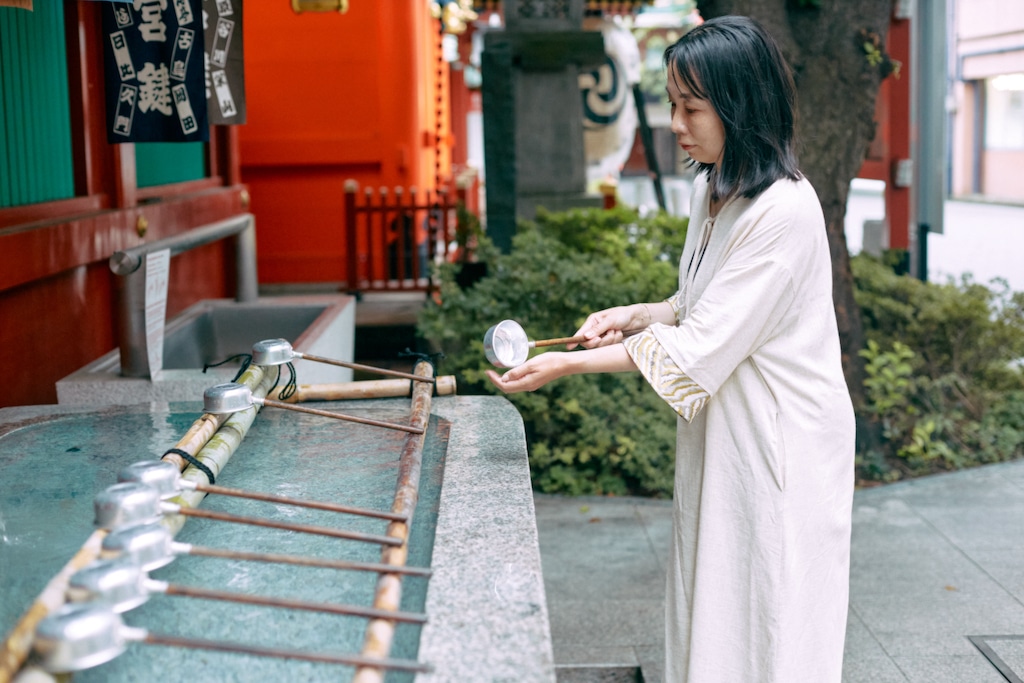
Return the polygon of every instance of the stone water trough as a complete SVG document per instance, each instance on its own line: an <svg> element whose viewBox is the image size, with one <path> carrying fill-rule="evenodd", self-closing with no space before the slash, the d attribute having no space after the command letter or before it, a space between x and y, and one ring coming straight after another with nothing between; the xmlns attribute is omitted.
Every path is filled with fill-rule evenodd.
<svg viewBox="0 0 1024 683"><path fill-rule="evenodd" d="M29 650L36 620L66 600L62 586L95 536L93 501L128 464L159 458L198 422L204 421L203 390L234 377L238 365L202 371L202 366L248 350L261 339L284 337L299 351L342 360L352 359L355 301L342 295L261 299L256 293L251 217L242 217L170 245L172 254L229 234L239 236L239 301L203 300L168 322L164 342L164 369L151 378L140 336L139 268L129 270L122 292L121 348L57 382L59 405L0 408L0 592L0 683L50 681ZM501 397L441 395L427 401L426 429L421 437L418 492L408 538L408 566L429 568L430 577L404 579L400 609L425 614L425 624L398 624L390 655L424 664L427 673L389 672L386 683L488 680L524 683L555 683L555 673L523 424L513 405ZM230 461L216 476L216 485L385 510L399 495L411 442L408 433L265 406L252 416ZM123 618L128 627L160 633L321 652L357 652L370 639L361 620L157 595ZM74 681L114 683L121 681L354 681L349 667L245 655L133 644L114 660L75 674ZM291 597L307 601L369 605L375 601L375 575L184 556L153 572L153 579L176 584ZM174 541L193 545L380 562L381 549L373 545L190 518ZM356 529L380 535L385 525L366 519L340 519L212 494L196 508ZM416 414L414 397L317 402L315 408L394 423ZM350 370L317 364L297 365L300 384L348 381ZM146 253L115 255L111 266L142 260Z"/></svg>
<svg viewBox="0 0 1024 683"><path fill-rule="evenodd" d="M58 404L75 405L119 404L200 399L205 388L231 379L239 370L239 360L204 371L204 367L251 351L252 344L263 339L285 338L299 351L343 361L353 361L356 299L342 294L323 294L259 297L256 275L255 227L252 215L244 214L185 233L113 254L109 266L119 277L118 318L118 348L56 382ZM237 299L203 299L167 322L163 339L163 369L153 374L149 366L145 317L146 256L167 249L172 256L226 237L236 239ZM349 382L353 377L351 369L299 360L294 364L301 383Z"/></svg>

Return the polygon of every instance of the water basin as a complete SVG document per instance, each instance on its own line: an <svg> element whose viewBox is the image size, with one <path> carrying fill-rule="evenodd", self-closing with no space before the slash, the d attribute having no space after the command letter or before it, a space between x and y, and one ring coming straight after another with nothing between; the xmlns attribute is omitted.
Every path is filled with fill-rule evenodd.
<svg viewBox="0 0 1024 683"><path fill-rule="evenodd" d="M434 397L423 446L418 497L409 537L408 565L432 568L431 578L403 578L401 610L426 612L426 625L399 624L390 655L429 663L434 674L387 676L388 683L489 680L556 683L523 427L516 410L504 397ZM119 406L31 406L0 409L0 569L0 636L8 634L34 599L92 531L92 500L126 464L156 456L177 440L199 415L193 404ZM282 411L262 410L216 483L221 485L385 510L394 496L399 457L408 437L401 433ZM125 616L127 624L161 633L333 653L358 651L364 640L364 619L166 596L157 596ZM333 683L351 680L350 668L230 654L133 645L119 659L74 676L85 683L228 681ZM183 556L153 573L156 579L180 584L328 602L369 605L373 598L376 578L371 574ZM219 548L300 554L340 559L378 561L379 546L193 518L187 522L176 540ZM381 533L383 521L211 495L201 502L205 509ZM324 408L390 420L409 413L408 398L326 403Z"/></svg>
<svg viewBox="0 0 1024 683"><path fill-rule="evenodd" d="M344 361L353 361L356 301L353 297L335 293L260 298L250 303L227 299L211 299L200 301L167 322L164 341L164 368L155 379L122 376L119 350L116 349L56 382L58 405L132 404L159 401L201 401L204 388L231 380L239 370L241 360L237 359L203 372L204 365L218 363L238 354L250 353L252 344L263 339L286 338L298 351ZM299 382L306 384L352 381L352 370L298 359L294 362Z"/></svg>

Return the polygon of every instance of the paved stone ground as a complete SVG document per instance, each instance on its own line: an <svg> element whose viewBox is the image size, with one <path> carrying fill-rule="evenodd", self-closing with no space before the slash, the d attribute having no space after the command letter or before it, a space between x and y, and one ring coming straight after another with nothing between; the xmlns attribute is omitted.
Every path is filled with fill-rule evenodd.
<svg viewBox="0 0 1024 683"><path fill-rule="evenodd" d="M858 491L854 502L850 612L844 668L844 683L1003 683L1007 680L967 637L972 636L1024 636L1024 461L994 465ZM664 579L672 503L630 498L572 498L535 494L544 577L559 681L635 681L638 668L645 683L661 682ZM1014 675L1024 678L1024 639L989 639L988 644Z"/></svg>

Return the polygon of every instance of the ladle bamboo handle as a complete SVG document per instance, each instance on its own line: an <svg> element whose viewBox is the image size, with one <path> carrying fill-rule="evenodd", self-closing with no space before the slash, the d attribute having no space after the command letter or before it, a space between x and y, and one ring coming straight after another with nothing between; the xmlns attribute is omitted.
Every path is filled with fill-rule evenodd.
<svg viewBox="0 0 1024 683"><path fill-rule="evenodd" d="M529 342L529 347L540 347L553 346L563 344L580 343L585 341L585 337L581 336L575 337L565 337L533 341Z"/></svg>
<svg viewBox="0 0 1024 683"><path fill-rule="evenodd" d="M433 383L435 381L433 376L428 377L356 363L326 358L306 353L295 353L296 357L300 357L312 361L365 372L370 373L423 382Z"/></svg>
<svg viewBox="0 0 1024 683"><path fill-rule="evenodd" d="M373 619L390 619L398 622L422 624L427 622L427 615L419 613L385 610L361 606L307 601L284 598L262 596L214 590L197 587L154 582L158 589L168 595L283 608L363 617Z"/></svg>
<svg viewBox="0 0 1024 683"><path fill-rule="evenodd" d="M268 519L246 517L218 511L199 508L191 508L172 504L167 508L169 513L192 517L285 530L379 544L383 546L398 546L403 543L402 539L391 536L373 534L314 525L296 524Z"/></svg>
<svg viewBox="0 0 1024 683"><path fill-rule="evenodd" d="M385 658L375 658L358 655L333 655L247 645L217 641L200 640L153 633L142 631L141 642L153 645L159 645L180 648L191 648L223 652L235 653L321 663L354 666L362 666L416 672L429 672L433 669L428 665L411 660Z"/></svg>
<svg viewBox="0 0 1024 683"><path fill-rule="evenodd" d="M421 434L425 431L419 427L375 420L368 418L363 418L330 411L325 411L267 399L262 399L263 404L270 407L282 408L288 410L349 421L366 425L376 426L394 429L414 434Z"/></svg>

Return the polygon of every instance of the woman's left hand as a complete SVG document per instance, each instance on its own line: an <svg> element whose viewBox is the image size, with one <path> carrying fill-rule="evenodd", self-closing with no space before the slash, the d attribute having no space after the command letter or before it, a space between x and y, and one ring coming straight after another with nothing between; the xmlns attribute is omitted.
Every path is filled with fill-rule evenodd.
<svg viewBox="0 0 1024 683"><path fill-rule="evenodd" d="M500 376L494 370L487 370L487 374L492 383L505 393L514 393L526 391L533 391L553 380L568 374L568 358L571 354L560 352L547 352L535 356L522 365L510 369Z"/></svg>

